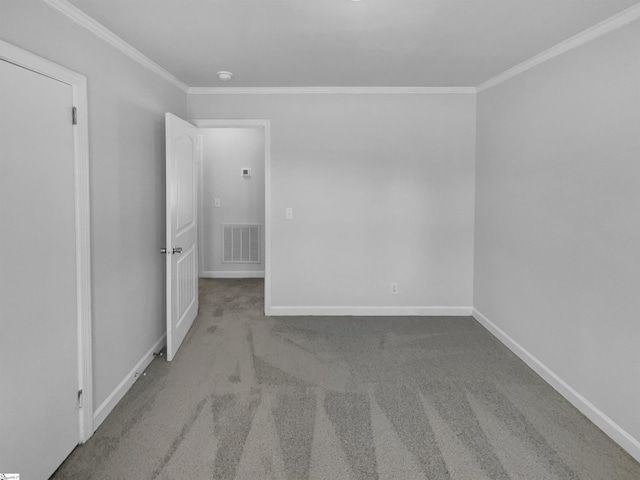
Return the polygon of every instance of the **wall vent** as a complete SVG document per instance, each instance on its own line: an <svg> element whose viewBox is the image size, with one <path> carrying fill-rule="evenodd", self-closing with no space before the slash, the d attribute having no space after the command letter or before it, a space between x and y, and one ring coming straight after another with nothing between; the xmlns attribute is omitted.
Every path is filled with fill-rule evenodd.
<svg viewBox="0 0 640 480"><path fill-rule="evenodd" d="M223 224L223 240L222 244L223 254L223 263L260 263L260 244L261 246L260 235L261 225L257 224Z"/></svg>

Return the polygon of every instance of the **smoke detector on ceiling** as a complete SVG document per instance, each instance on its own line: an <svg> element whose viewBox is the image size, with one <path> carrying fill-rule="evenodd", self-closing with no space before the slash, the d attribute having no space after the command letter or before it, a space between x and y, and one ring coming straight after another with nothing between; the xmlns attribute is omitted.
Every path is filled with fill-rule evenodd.
<svg viewBox="0 0 640 480"><path fill-rule="evenodd" d="M228 71L221 71L217 72L218 79L224 82L231 80L233 76L233 73Z"/></svg>

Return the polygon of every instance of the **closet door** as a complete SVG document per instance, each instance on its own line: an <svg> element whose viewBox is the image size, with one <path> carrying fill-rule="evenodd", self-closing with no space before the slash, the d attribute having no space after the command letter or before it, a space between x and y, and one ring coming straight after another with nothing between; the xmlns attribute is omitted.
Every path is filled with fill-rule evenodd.
<svg viewBox="0 0 640 480"><path fill-rule="evenodd" d="M74 158L74 134L72 122L73 92L72 86L0 59L0 376L0 471L21 474L21 478L39 480L48 478L79 442L79 404L78 327Z"/></svg>

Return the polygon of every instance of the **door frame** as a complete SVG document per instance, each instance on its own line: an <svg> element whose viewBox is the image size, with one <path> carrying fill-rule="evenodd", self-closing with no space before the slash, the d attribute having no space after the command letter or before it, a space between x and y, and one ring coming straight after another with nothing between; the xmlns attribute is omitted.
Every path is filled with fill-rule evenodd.
<svg viewBox="0 0 640 480"><path fill-rule="evenodd" d="M200 128L245 128L258 127L264 129L264 151L265 173L264 177L265 185L265 224L264 228L265 270L264 311L266 316L271 316L271 221L271 139L270 120L266 119L191 119L187 120ZM202 148L200 152L199 179L199 198L201 201L202 189ZM199 242L201 246L200 235L199 231ZM201 217L199 224L202 225ZM199 215L202 215L200 208Z"/></svg>
<svg viewBox="0 0 640 480"><path fill-rule="evenodd" d="M77 340L78 354L78 387L82 392L82 403L79 412L79 443L85 443L93 433L93 389L92 366L92 326L91 301L90 236L89 156L88 137L88 116L87 83L86 77L0 39L0 59L72 86L74 106L77 112L77 123L73 129L73 136L75 191L76 283Z"/></svg>

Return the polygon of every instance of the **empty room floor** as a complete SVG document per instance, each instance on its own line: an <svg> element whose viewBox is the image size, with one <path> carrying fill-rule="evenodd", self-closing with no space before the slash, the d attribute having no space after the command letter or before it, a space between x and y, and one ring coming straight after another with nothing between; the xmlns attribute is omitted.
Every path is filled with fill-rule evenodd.
<svg viewBox="0 0 640 480"><path fill-rule="evenodd" d="M263 313L263 282L259 279L200 279L200 314L172 363L158 356L88 442L77 447L52 479L281 479L285 480L466 479L640 479L640 465L583 416L471 317L265 317Z"/></svg>

